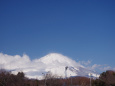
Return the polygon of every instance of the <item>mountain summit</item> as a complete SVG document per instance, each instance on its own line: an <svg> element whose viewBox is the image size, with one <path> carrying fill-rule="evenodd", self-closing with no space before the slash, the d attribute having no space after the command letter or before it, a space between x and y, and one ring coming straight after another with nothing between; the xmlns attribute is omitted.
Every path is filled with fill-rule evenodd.
<svg viewBox="0 0 115 86"><path fill-rule="evenodd" d="M46 73L49 71L54 74L58 75L59 76L65 77L65 68L67 67L68 68L66 72L67 72L67 77L74 76L88 76L89 73L93 73L94 74L93 72L87 69L83 66L71 59L66 56L65 56L61 54L55 53L51 53L39 59L33 61L36 63L41 63L41 70L40 68L39 72L43 71L41 72Z"/></svg>
<svg viewBox="0 0 115 86"><path fill-rule="evenodd" d="M49 64L50 65L55 64L59 64L57 66L63 65L64 66L68 66L68 65L72 66L76 66L74 65L79 66L83 66L81 65L78 63L77 63L73 60L69 58L68 57L61 54L55 53L51 53L39 59L39 61L44 63L45 64Z"/></svg>

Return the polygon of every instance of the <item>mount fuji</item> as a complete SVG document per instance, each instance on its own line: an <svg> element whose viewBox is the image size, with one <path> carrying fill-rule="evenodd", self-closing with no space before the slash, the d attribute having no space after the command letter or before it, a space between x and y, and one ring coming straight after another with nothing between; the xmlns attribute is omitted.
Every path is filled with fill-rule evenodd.
<svg viewBox="0 0 115 86"><path fill-rule="evenodd" d="M90 72L93 75L91 76L98 77L100 76L93 71L89 70L82 65L71 59L66 56L65 56L61 54L55 53L51 53L45 56L40 58L41 59L36 59L30 62L28 67L24 67L20 69L25 73L27 77L32 78L36 78L41 79L43 78L43 74L45 74L50 71L53 74L55 74L64 78L66 74L65 75L65 68L67 67L66 73L67 73L67 77L74 76L88 76ZM19 71L19 69L15 69L17 70L12 72L15 73Z"/></svg>

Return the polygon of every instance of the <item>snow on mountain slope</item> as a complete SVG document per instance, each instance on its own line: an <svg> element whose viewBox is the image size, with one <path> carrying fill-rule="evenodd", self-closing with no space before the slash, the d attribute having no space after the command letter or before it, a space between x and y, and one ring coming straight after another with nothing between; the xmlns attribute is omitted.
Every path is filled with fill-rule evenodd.
<svg viewBox="0 0 115 86"><path fill-rule="evenodd" d="M47 65L63 66L61 65L65 66L67 65L79 67L84 67L78 63L77 63L73 60L61 54L56 53L52 53L50 54L49 54L37 60L38 61L39 61Z"/></svg>
<svg viewBox="0 0 115 86"><path fill-rule="evenodd" d="M65 77L65 67L67 67L68 65L69 69L67 71L67 77L74 76L86 76L90 73L94 74L93 73L93 72L88 70L83 66L71 59L66 56L65 56L61 54L55 53L51 53L39 59L33 61L36 63L42 63L41 68L43 64L44 66L44 68L42 68L44 73L49 71L53 73L54 74L64 77ZM73 71L72 69L73 67Z"/></svg>
<svg viewBox="0 0 115 86"><path fill-rule="evenodd" d="M85 68L85 67L64 55L56 53L51 53L39 59L36 59L31 61L27 55L23 55L22 57L18 55L14 56L6 55L1 53L0 55L0 59L3 59L2 60L2 61L0 60L0 67L1 66L3 65L5 69L9 70L13 70L12 72L16 74L17 72L22 71L24 72L27 77L32 78L36 78L41 79L43 78L43 74L41 73L47 73L49 71L53 74L55 74L59 76L65 77L65 67L69 67L68 68L66 72L67 72L67 77L72 76L88 76L89 73L92 73L92 75L96 75L96 73ZM6 60L9 58L11 60ZM3 61L7 61L6 63L4 62Z"/></svg>
<svg viewBox="0 0 115 86"><path fill-rule="evenodd" d="M44 70L44 72L50 71L51 72L54 74L64 77L65 77L65 67L68 66L72 66L76 67L77 71L78 70L80 69L77 69L77 68L82 67L84 67L78 63L77 63L73 60L71 60L71 59L67 57L62 55L63 54L52 53L50 54L49 54L39 59L33 61L36 63L39 63L40 62L45 65ZM71 71L67 71L70 73L72 73L70 74L75 76L77 74Z"/></svg>

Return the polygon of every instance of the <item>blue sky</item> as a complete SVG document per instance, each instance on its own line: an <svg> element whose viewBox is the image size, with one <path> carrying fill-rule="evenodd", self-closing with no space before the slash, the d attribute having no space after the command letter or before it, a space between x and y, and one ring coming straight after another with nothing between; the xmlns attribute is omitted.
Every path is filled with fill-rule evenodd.
<svg viewBox="0 0 115 86"><path fill-rule="evenodd" d="M40 58L40 57L53 52L60 53L69 57L77 61L88 61L88 60L92 61L92 64L106 64L112 67L115 67L115 1L113 0L17 0L1 0L0 3L0 52L3 53L10 55L23 55L23 53L26 53L31 59Z"/></svg>

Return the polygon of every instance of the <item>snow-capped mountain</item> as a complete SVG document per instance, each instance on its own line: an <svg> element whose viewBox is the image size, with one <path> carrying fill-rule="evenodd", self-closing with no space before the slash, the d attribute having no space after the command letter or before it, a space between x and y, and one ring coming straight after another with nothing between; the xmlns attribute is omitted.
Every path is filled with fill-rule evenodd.
<svg viewBox="0 0 115 86"><path fill-rule="evenodd" d="M66 69L67 75L67 77L74 76L88 76L89 73L93 73L91 74L94 75L96 78L96 73L94 73L94 72L87 69L85 67L71 59L66 56L65 56L61 54L55 53L53 53L49 54L39 59L33 61L36 63L41 63L41 65L39 66L41 66L41 70L39 70L40 73L42 69L43 74L44 73L47 73L49 71L53 74L55 74L59 76L65 77L65 67L68 67L67 71Z"/></svg>
<svg viewBox="0 0 115 86"><path fill-rule="evenodd" d="M30 60L29 57L30 56L24 55L22 57L18 55L12 56L0 53L0 59L3 59L1 60L0 61L0 67L3 67L8 70L13 70L12 73L16 74L18 72L23 71L27 77L32 78L36 78L41 79L43 78L43 74L45 74L49 71L53 74L55 74L62 77L68 76L66 77L75 76L88 76L90 72L94 77L98 76L100 75L95 75L97 74L93 71L89 70L85 67L79 63L78 63L75 61L69 58L68 57L61 54L55 53L51 53L43 57L42 57L39 59ZM67 69L65 72L66 67Z"/></svg>
<svg viewBox="0 0 115 86"><path fill-rule="evenodd" d="M45 70L45 72L49 71L53 73L54 74L59 75L63 77L65 77L65 67L68 66L75 67L77 71L78 69L79 71L79 67L85 68L83 66L78 63L77 63L73 60L69 58L67 58L67 57L60 54L54 53L50 53L52 54L49 54L37 60L34 61L39 63L40 62L44 64L45 66L44 72ZM75 72L74 72L67 70L67 71L69 75L67 76L70 76L70 74L74 76L76 75Z"/></svg>

